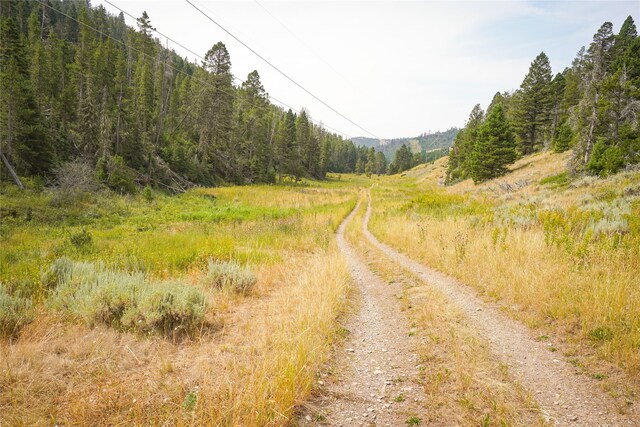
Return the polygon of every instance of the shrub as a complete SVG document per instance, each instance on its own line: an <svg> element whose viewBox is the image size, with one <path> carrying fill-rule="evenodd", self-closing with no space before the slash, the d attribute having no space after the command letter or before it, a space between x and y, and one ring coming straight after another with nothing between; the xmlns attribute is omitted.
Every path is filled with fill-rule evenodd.
<svg viewBox="0 0 640 427"><path fill-rule="evenodd" d="M155 198L152 190L149 186L145 186L145 187L142 193L143 198L149 203L153 201L154 199Z"/></svg>
<svg viewBox="0 0 640 427"><path fill-rule="evenodd" d="M629 225L627 220L622 218L602 218L595 222L592 227L594 235L607 234L622 233L626 233L629 229Z"/></svg>
<svg viewBox="0 0 640 427"><path fill-rule="evenodd" d="M602 327L597 327L589 331L588 334L589 338L594 341L607 341L611 340L614 336L612 329L606 326L600 326Z"/></svg>
<svg viewBox="0 0 640 427"><path fill-rule="evenodd" d="M78 250L82 250L92 245L93 240L92 235L83 228L81 230L75 233L70 234L69 238L69 242L72 246Z"/></svg>
<svg viewBox="0 0 640 427"><path fill-rule="evenodd" d="M540 184L544 185L547 184L553 187L560 187L568 185L571 182L568 172L564 172L559 174L546 177L540 180Z"/></svg>
<svg viewBox="0 0 640 427"><path fill-rule="evenodd" d="M165 282L145 287L141 293L136 310L131 313L135 313L135 317L126 319L129 327L162 332L166 335L174 334L181 334L192 330L203 322L206 304L203 294L195 288L172 282Z"/></svg>
<svg viewBox="0 0 640 427"><path fill-rule="evenodd" d="M571 143L573 136L570 125L566 121L561 125L560 125L552 142L553 147L555 152L563 152L567 150L571 147Z"/></svg>
<svg viewBox="0 0 640 427"><path fill-rule="evenodd" d="M615 146L608 146L600 139L594 146L592 155L590 160L586 166L588 171L592 174L602 176L607 176L615 173L621 169L624 164L624 159L621 149Z"/></svg>
<svg viewBox="0 0 640 427"><path fill-rule="evenodd" d="M89 193L98 190L100 186L97 179L95 171L91 164L83 159L78 158L64 163L55 170L56 184L58 188L61 192L69 194L78 193Z"/></svg>
<svg viewBox="0 0 640 427"><path fill-rule="evenodd" d="M178 282L151 282L141 273L129 273L110 270L101 265L96 266L90 263L74 262L63 258L54 262L49 270L47 279L49 283L57 283L54 293L49 302L51 307L81 319L90 326L100 323L122 330L135 330L143 332L156 332L166 335L181 335L194 330L196 326L203 324L206 306L204 295L197 289Z"/></svg>
<svg viewBox="0 0 640 427"><path fill-rule="evenodd" d="M69 280L70 277L74 268L77 268L72 260L66 257L62 257L54 261L46 272L42 275L42 282L46 288L55 288L60 282Z"/></svg>
<svg viewBox="0 0 640 427"><path fill-rule="evenodd" d="M205 279L208 285L220 289L231 290L238 293L245 294L251 291L257 280L256 276L248 269L242 266L236 261L230 261L228 262L209 259L207 273Z"/></svg>
<svg viewBox="0 0 640 427"><path fill-rule="evenodd" d="M191 411L195 408L197 401L197 393L192 391L186 395L184 400L182 406L185 411Z"/></svg>
<svg viewBox="0 0 640 427"><path fill-rule="evenodd" d="M0 282L0 335L7 337L15 336L21 328L33 320L32 304L30 300L19 296L10 295L5 289L4 285Z"/></svg>
<svg viewBox="0 0 640 427"><path fill-rule="evenodd" d="M421 418L420 418L416 416L412 416L407 419L406 424L409 426L416 426L420 425L422 421Z"/></svg>
<svg viewBox="0 0 640 427"><path fill-rule="evenodd" d="M135 182L135 172L125 164L124 159L119 156L114 156L106 160L101 160L104 162L104 166L100 165L101 170L100 174L110 188L116 192L134 194L138 191Z"/></svg>

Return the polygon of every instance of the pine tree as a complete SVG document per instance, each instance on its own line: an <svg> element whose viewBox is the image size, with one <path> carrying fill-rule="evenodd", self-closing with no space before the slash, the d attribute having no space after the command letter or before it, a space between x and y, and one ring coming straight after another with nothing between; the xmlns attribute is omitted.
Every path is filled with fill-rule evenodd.
<svg viewBox="0 0 640 427"><path fill-rule="evenodd" d="M276 169L278 176L278 180L280 183L285 175L291 175L298 179L300 174L299 159L296 140L296 117L290 108L287 113L282 117L278 124L278 128L276 136L275 151L275 157Z"/></svg>
<svg viewBox="0 0 640 427"><path fill-rule="evenodd" d="M551 82L551 88L553 99L551 115L551 145L554 150L558 151L558 146L557 141L560 129L563 124L565 124L567 117L567 111L563 107L564 94L566 83L564 74L558 72ZM565 148L559 151L567 150Z"/></svg>
<svg viewBox="0 0 640 427"><path fill-rule="evenodd" d="M295 175L301 176L310 170L310 157L309 157L311 146L311 125L306 111L304 108L297 117L296 120L296 145L298 152L298 158L302 161L298 166L299 169Z"/></svg>
<svg viewBox="0 0 640 427"><path fill-rule="evenodd" d="M387 165L387 161L383 153L379 151L375 153L375 173L379 175L385 174L386 173Z"/></svg>
<svg viewBox="0 0 640 427"><path fill-rule="evenodd" d="M550 141L549 128L551 121L551 112L553 105L553 96L551 85L551 69L547 55L542 51L531 64L529 70L522 83L518 94L514 112L514 126L518 138L520 150L523 156L548 145Z"/></svg>
<svg viewBox="0 0 640 427"><path fill-rule="evenodd" d="M478 103L472 110L465 126L456 136L454 143L449 156L449 163L446 176L446 182L450 184L470 177L471 155L476 142L480 127L484 119L484 112Z"/></svg>
<svg viewBox="0 0 640 427"><path fill-rule="evenodd" d="M574 68L582 79L580 100L574 111L573 118L576 129L575 136L577 140L572 167L577 171L583 171L590 161L594 147L603 128L602 113L601 109L603 86L612 59L611 52L614 41L611 22L605 22L593 36L593 40L583 58L577 59L574 63Z"/></svg>
<svg viewBox="0 0 640 427"><path fill-rule="evenodd" d="M396 152L394 162L393 160L395 172L396 173L402 172L409 169L413 166L413 157L411 152L408 147L404 143Z"/></svg>
<svg viewBox="0 0 640 427"><path fill-rule="evenodd" d="M480 128L477 140L472 153L471 166L471 176L476 184L477 183L500 176L508 172L507 166L515 161L517 157L515 140L511 127L504 114L503 107L499 104L493 108Z"/></svg>
<svg viewBox="0 0 640 427"><path fill-rule="evenodd" d="M573 136L570 125L565 121L558 127L555 133L553 144L553 148L555 152L564 152L570 148Z"/></svg>
<svg viewBox="0 0 640 427"><path fill-rule="evenodd" d="M44 174L51 170L52 164L52 150L46 135L39 109L32 90L27 59L28 55L13 18L0 20L0 151L19 172L33 174Z"/></svg>
<svg viewBox="0 0 640 427"><path fill-rule="evenodd" d="M626 67L629 58L628 58L627 53L629 49L633 44L636 38L638 37L636 25L632 17L628 16L624 22L618 34L614 38L614 45L612 50L612 54L614 58L612 64L612 71L614 72Z"/></svg>
<svg viewBox="0 0 640 427"><path fill-rule="evenodd" d="M374 173L376 172L376 153L375 148L372 147L371 146L367 152L365 167L365 174L369 177Z"/></svg>
<svg viewBox="0 0 640 427"><path fill-rule="evenodd" d="M487 114L488 114L492 111L494 107L500 104L506 110L505 106L506 100L506 96L499 92L496 92L488 108L487 109Z"/></svg>
<svg viewBox="0 0 640 427"><path fill-rule="evenodd" d="M203 66L207 72L208 85L205 87L201 99L200 122L200 139L198 149L201 166L206 173L212 173L226 181L234 177L236 156L235 149L231 144L234 94L234 89L232 85L231 64L229 54L224 43L218 42L206 54Z"/></svg>
<svg viewBox="0 0 640 427"><path fill-rule="evenodd" d="M331 148L330 143L325 131L320 127L319 132L320 147L319 166L320 178L323 179L325 178L330 166L330 154Z"/></svg>
<svg viewBox="0 0 640 427"><path fill-rule="evenodd" d="M258 72L253 70L242 84L239 96L236 131L238 135L236 140L241 152L240 156L248 166L242 174L248 182L262 182L270 180L268 167L271 155L269 146L270 132L270 122L268 114L268 100L266 92L261 82Z"/></svg>
<svg viewBox="0 0 640 427"><path fill-rule="evenodd" d="M322 179L324 175L321 170L321 148L319 140L320 137L312 125L312 132L310 138L307 155L308 173L310 177L317 179Z"/></svg>

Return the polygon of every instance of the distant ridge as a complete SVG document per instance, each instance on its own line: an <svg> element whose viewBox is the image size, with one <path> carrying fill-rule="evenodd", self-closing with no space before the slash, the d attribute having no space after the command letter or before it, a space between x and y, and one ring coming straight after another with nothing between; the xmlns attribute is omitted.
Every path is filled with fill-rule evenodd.
<svg viewBox="0 0 640 427"><path fill-rule="evenodd" d="M426 133L416 137L385 139L379 139L364 137L355 137L351 139L354 144L358 146L365 146L368 148L373 147L378 151L382 152L389 161L393 160L395 156L395 152L405 143L413 153L423 152L427 153L438 150L447 155L444 149L448 150L453 144L453 142L459 130L460 129L454 127L445 131L426 134Z"/></svg>

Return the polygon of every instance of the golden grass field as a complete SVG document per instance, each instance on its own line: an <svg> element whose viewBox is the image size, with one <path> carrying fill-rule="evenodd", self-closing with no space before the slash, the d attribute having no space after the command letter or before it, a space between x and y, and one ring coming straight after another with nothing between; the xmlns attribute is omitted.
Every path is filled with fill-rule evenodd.
<svg viewBox="0 0 640 427"><path fill-rule="evenodd" d="M564 172L568 154L543 153L519 160L510 175L476 186L469 181L442 188L446 159L391 177L344 176L324 183L305 182L297 185L200 188L175 197L158 193L124 196L104 193L67 195L32 187L23 194L8 186L0 188L0 334L0 425L289 425L296 417L296 408L312 395L314 381L340 336L339 317L351 303L349 273L335 243L334 231L369 187L374 207L370 228L378 238L419 261L454 276L503 308L507 314L526 323L536 336L567 357L611 394L636 402L640 384L640 172L627 171L605 179L571 177ZM425 344L416 349L425 367L422 373L430 420L449 419L464 425L486 419L488 425L510 425L526 418L531 425L542 424L531 399L465 323L464 318L445 298L385 261L360 236L363 206L348 230L348 237L371 267L386 279L405 281L404 306L417 331L425 334ZM217 283L211 270L218 263L252 285L246 289Z"/></svg>
<svg viewBox="0 0 640 427"><path fill-rule="evenodd" d="M0 425L214 425L282 425L290 422L297 404L309 396L317 370L327 359L336 331L336 317L344 310L349 290L348 272L337 251L332 233L357 201L353 184L335 183L298 186L198 189L174 198L157 194L154 200L101 195L79 197L74 208L56 207L55 195L33 191L26 200L8 190L1 196L4 212L18 212L2 223L2 286L32 301L27 324L0 342ZM62 256L105 265L118 271L141 271L151 282L169 279L202 292L207 303L204 321L186 337L165 336L160 333L126 330L98 322L91 323L48 304L56 295L42 278L50 263ZM258 281L248 294L211 287L207 280L206 259L236 260L256 276ZM79 245L69 242L83 230L92 238ZM23 212L31 212L27 221Z"/></svg>
<svg viewBox="0 0 640 427"><path fill-rule="evenodd" d="M541 340L548 340L554 350L561 351L586 373L601 381L602 386L613 394L626 396L630 403L637 399L640 379L640 172L627 171L605 179L588 177L572 178L564 172L568 154L543 153L522 159L513 166L511 174L477 186L468 181L444 188L440 187L446 168L446 159L408 171L404 176L384 178L372 190L374 213L370 226L373 233L383 241L428 265L445 272L472 286L488 299L499 302L505 312L532 327Z"/></svg>

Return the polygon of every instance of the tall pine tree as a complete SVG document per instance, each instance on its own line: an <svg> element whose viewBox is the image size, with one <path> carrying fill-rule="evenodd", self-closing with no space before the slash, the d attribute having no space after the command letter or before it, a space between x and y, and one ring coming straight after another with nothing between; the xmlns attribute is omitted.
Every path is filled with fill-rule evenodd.
<svg viewBox="0 0 640 427"><path fill-rule="evenodd" d="M478 133L478 137L472 153L470 173L475 183L480 182L500 176L506 173L508 170L507 166L515 161L517 157L516 146L514 136L510 125L506 119L502 105L498 104L493 108L480 128Z"/></svg>
<svg viewBox="0 0 640 427"><path fill-rule="evenodd" d="M551 85L551 69L548 56L542 51L533 61L519 89L514 112L514 125L517 135L520 150L523 155L530 154L536 150L547 146L550 142L550 131L551 115L553 104L553 95Z"/></svg>

